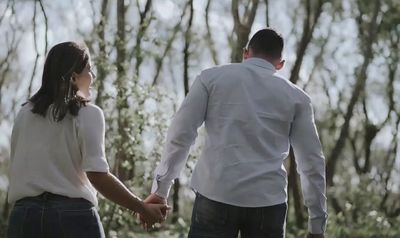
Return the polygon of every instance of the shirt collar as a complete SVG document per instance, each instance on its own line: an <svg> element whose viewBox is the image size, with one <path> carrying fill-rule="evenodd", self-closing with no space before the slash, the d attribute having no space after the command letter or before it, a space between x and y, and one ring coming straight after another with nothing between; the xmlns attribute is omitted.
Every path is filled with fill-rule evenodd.
<svg viewBox="0 0 400 238"><path fill-rule="evenodd" d="M275 67L269 62L268 61L261 58L253 57L252 57L243 61L243 63L255 65L260 67L274 71L276 71Z"/></svg>

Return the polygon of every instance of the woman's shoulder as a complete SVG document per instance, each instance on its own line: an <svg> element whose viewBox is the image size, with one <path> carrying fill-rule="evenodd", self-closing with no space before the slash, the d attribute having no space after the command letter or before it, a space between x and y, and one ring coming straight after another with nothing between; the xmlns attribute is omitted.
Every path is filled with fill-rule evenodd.
<svg viewBox="0 0 400 238"><path fill-rule="evenodd" d="M33 105L30 101L26 101L28 102L22 103L20 108L18 112L17 117L25 116L27 114L32 115L30 114L34 114L31 111L33 107Z"/></svg>
<svg viewBox="0 0 400 238"><path fill-rule="evenodd" d="M87 103L86 105L80 108L79 113L80 114L99 115L103 115L103 110L98 106L92 103Z"/></svg>
<svg viewBox="0 0 400 238"><path fill-rule="evenodd" d="M91 103L87 103L86 105L80 108L78 115L78 120L85 121L93 121L91 122L97 121L99 120L104 121L104 116L103 111L100 107L96 105Z"/></svg>

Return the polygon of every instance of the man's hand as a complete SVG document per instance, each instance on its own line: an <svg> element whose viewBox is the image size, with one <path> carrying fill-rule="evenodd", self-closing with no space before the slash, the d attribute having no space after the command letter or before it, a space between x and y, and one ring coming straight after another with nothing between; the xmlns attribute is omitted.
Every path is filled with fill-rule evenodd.
<svg viewBox="0 0 400 238"><path fill-rule="evenodd" d="M309 233L307 237L308 238L324 238L324 234L313 234Z"/></svg>
<svg viewBox="0 0 400 238"><path fill-rule="evenodd" d="M147 229L156 223L160 223L164 221L165 217L166 211L170 209L166 204L157 204L143 203L143 208L141 212L140 211L140 216L142 223L145 227Z"/></svg>
<svg viewBox="0 0 400 238"><path fill-rule="evenodd" d="M157 195L153 193L154 194L150 194L143 202L149 204L158 204L167 205L167 199ZM147 230L153 226L155 224L153 223L151 224L147 222L141 214L138 215L141 225ZM166 219L167 211L169 208L167 209L162 209L161 211L164 218L165 219Z"/></svg>
<svg viewBox="0 0 400 238"><path fill-rule="evenodd" d="M150 194L144 201L145 203L158 204L167 204L167 202L166 198L161 197L154 193Z"/></svg>

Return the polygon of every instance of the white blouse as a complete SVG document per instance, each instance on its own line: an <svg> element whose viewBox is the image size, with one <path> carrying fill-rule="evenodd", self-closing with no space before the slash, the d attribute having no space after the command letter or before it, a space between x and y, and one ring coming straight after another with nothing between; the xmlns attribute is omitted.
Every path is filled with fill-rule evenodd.
<svg viewBox="0 0 400 238"><path fill-rule="evenodd" d="M90 104L80 109L77 117L67 114L62 121L57 122L52 119L50 107L46 117L31 112L33 105L28 103L21 108L16 118L12 132L9 176L10 180L8 202L13 203L22 198L36 196L48 192L73 198L84 198L97 206L96 190L91 184L86 175L86 171L103 172L108 172L109 168L105 154L104 140L105 132L105 122L102 109L95 105Z"/></svg>

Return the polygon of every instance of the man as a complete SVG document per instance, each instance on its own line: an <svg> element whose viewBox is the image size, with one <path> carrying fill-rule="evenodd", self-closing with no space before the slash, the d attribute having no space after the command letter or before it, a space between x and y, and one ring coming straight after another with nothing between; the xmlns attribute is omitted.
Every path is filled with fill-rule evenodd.
<svg viewBox="0 0 400 238"><path fill-rule="evenodd" d="M192 175L191 186L196 193L189 236L193 238L198 237L237 237L239 232L243 238L250 237L284 237L287 206L287 175L283 163L289 152L290 144L293 148L302 185L304 200L309 212L309 237L323 237L327 217L325 189L325 162L314 121L312 106L308 95L292 83L277 75L275 71L282 68L284 64L281 55L283 48L283 37L270 28L259 31L253 36L243 54L244 62L226 65L204 70L196 79L191 89L174 118L168 132L165 148L161 162L156 169L151 195L145 201L152 203L165 203L174 179L178 177L187 159L190 147L196 138L198 127L205 121L206 136L204 148Z"/></svg>

